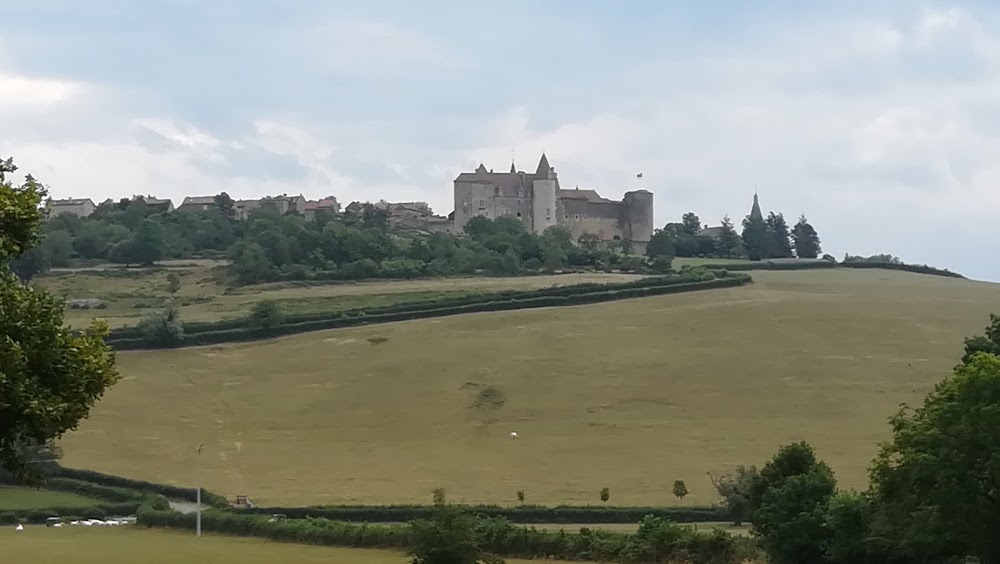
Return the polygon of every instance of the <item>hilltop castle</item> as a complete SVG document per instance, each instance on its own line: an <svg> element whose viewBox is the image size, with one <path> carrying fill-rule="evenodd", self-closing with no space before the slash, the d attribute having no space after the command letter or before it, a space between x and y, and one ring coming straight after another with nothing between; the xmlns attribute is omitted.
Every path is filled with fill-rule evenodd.
<svg viewBox="0 0 1000 564"><path fill-rule="evenodd" d="M575 238L585 233L597 235L604 242L615 238L628 239L641 246L650 240L653 233L653 194L647 190L627 191L622 201L614 201L601 197L595 190L561 189L556 172L543 153L534 174L517 170L512 162L509 172L493 172L481 164L474 172L461 173L454 181L454 213L455 229L460 232L471 217L480 216L495 218L508 215L518 218L531 232L540 233L550 226L558 225L567 227Z"/></svg>

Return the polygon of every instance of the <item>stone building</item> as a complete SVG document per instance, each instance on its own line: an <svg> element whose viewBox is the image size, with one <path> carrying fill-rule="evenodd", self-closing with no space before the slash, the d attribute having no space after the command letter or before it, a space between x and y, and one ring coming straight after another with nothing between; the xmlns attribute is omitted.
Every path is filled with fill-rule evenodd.
<svg viewBox="0 0 1000 564"><path fill-rule="evenodd" d="M620 202L601 197L595 190L563 189L554 168L550 166L547 158L543 153L535 173L518 172L513 162L508 172L493 172L481 164L474 172L462 172L454 181L454 223L456 232L461 232L470 218L481 215L492 218L508 215L518 218L531 232L540 233L550 226L558 225L567 227L575 238L585 233L597 235L604 242L616 238L631 239L640 249L653 235L653 194L646 190L628 191Z"/></svg>
<svg viewBox="0 0 1000 564"><path fill-rule="evenodd" d="M50 200L47 204L46 208L48 217L55 217L66 214L81 217L87 217L96 211L96 206L90 198L84 198L82 199L72 199Z"/></svg>

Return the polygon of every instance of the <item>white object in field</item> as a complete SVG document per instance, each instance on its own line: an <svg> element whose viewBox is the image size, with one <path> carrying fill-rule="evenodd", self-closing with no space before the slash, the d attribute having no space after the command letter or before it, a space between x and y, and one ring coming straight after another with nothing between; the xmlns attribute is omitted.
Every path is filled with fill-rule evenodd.
<svg viewBox="0 0 1000 564"><path fill-rule="evenodd" d="M63 526L62 523L56 523L52 526L56 528L61 528Z"/></svg>
<svg viewBox="0 0 1000 564"><path fill-rule="evenodd" d="M510 435L511 439L516 439L518 438L518 434L515 432L511 432Z"/></svg>
<svg viewBox="0 0 1000 564"><path fill-rule="evenodd" d="M17 524L16 529L14 530L19 531L23 531L24 529L22 525L21 524Z"/></svg>

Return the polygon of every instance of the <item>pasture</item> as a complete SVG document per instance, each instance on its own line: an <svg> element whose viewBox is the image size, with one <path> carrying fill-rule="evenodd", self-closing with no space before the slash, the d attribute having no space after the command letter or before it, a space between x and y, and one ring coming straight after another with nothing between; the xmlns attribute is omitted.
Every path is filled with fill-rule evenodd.
<svg viewBox="0 0 1000 564"><path fill-rule="evenodd" d="M44 490L22 487L0 486L0 511L42 509L54 507L90 507L102 503L101 501L85 497L77 494Z"/></svg>
<svg viewBox="0 0 1000 564"><path fill-rule="evenodd" d="M109 392L80 429L62 440L67 465L160 482L195 485L195 447L205 442L201 477L205 486L231 497L243 493L259 504L430 503L432 488L446 488L449 501L515 504L515 491L524 490L527 504L599 504L598 490L610 487L612 505L706 504L716 500L707 472L724 473L739 464L762 464L784 442L807 439L834 469L842 486L862 488L867 484L866 467L888 431L887 420L901 402L916 402L959 361L964 337L982 332L989 312L1000 310L1000 285L890 271L838 269L755 273L752 286L575 307L478 314L306 334L269 341L188 349L122 353L118 356L124 380ZM680 502L670 494L673 480L684 480L691 494Z"/></svg>
<svg viewBox="0 0 1000 564"><path fill-rule="evenodd" d="M109 528L75 527L51 528L32 526L21 532L15 532L13 526L0 528L0 543L4 562L30 562L36 564L171 564L179 562L190 562L220 564L268 564L284 562L303 564L404 564L409 561L402 553L384 550L339 548L279 543L260 539L207 535L199 539L192 533L138 528L131 526ZM526 561L507 559L510 564L526 564Z"/></svg>
<svg viewBox="0 0 1000 564"><path fill-rule="evenodd" d="M289 313L336 311L365 306L375 306L509 290L523 290L588 282L608 283L636 279L638 275L591 273L500 278L476 277L396 281L345 282L327 284L296 282L266 284L228 289L224 281L225 264L214 261L174 261L157 268L135 269L96 267L53 272L34 280L37 285L70 299L98 299L106 303L106 309L66 309L66 322L75 327L86 326L95 316L105 319L111 327L137 324L145 315L161 309L171 297L166 279L171 272L178 275L182 285L174 297L181 308L181 320L202 322L246 316L256 302L275 299Z"/></svg>

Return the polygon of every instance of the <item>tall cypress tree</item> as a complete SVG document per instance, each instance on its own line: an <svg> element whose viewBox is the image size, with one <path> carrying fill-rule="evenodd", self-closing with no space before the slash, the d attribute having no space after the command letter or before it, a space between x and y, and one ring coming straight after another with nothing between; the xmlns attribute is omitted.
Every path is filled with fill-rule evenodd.
<svg viewBox="0 0 1000 564"><path fill-rule="evenodd" d="M799 258L816 259L822 251L820 239L815 229L808 222L804 213L793 228L791 234L794 244L796 255Z"/></svg>
<svg viewBox="0 0 1000 564"><path fill-rule="evenodd" d="M766 258L789 258L793 257L790 236L788 226L782 214L778 213L770 212L766 221L767 235L767 243L765 253Z"/></svg>

